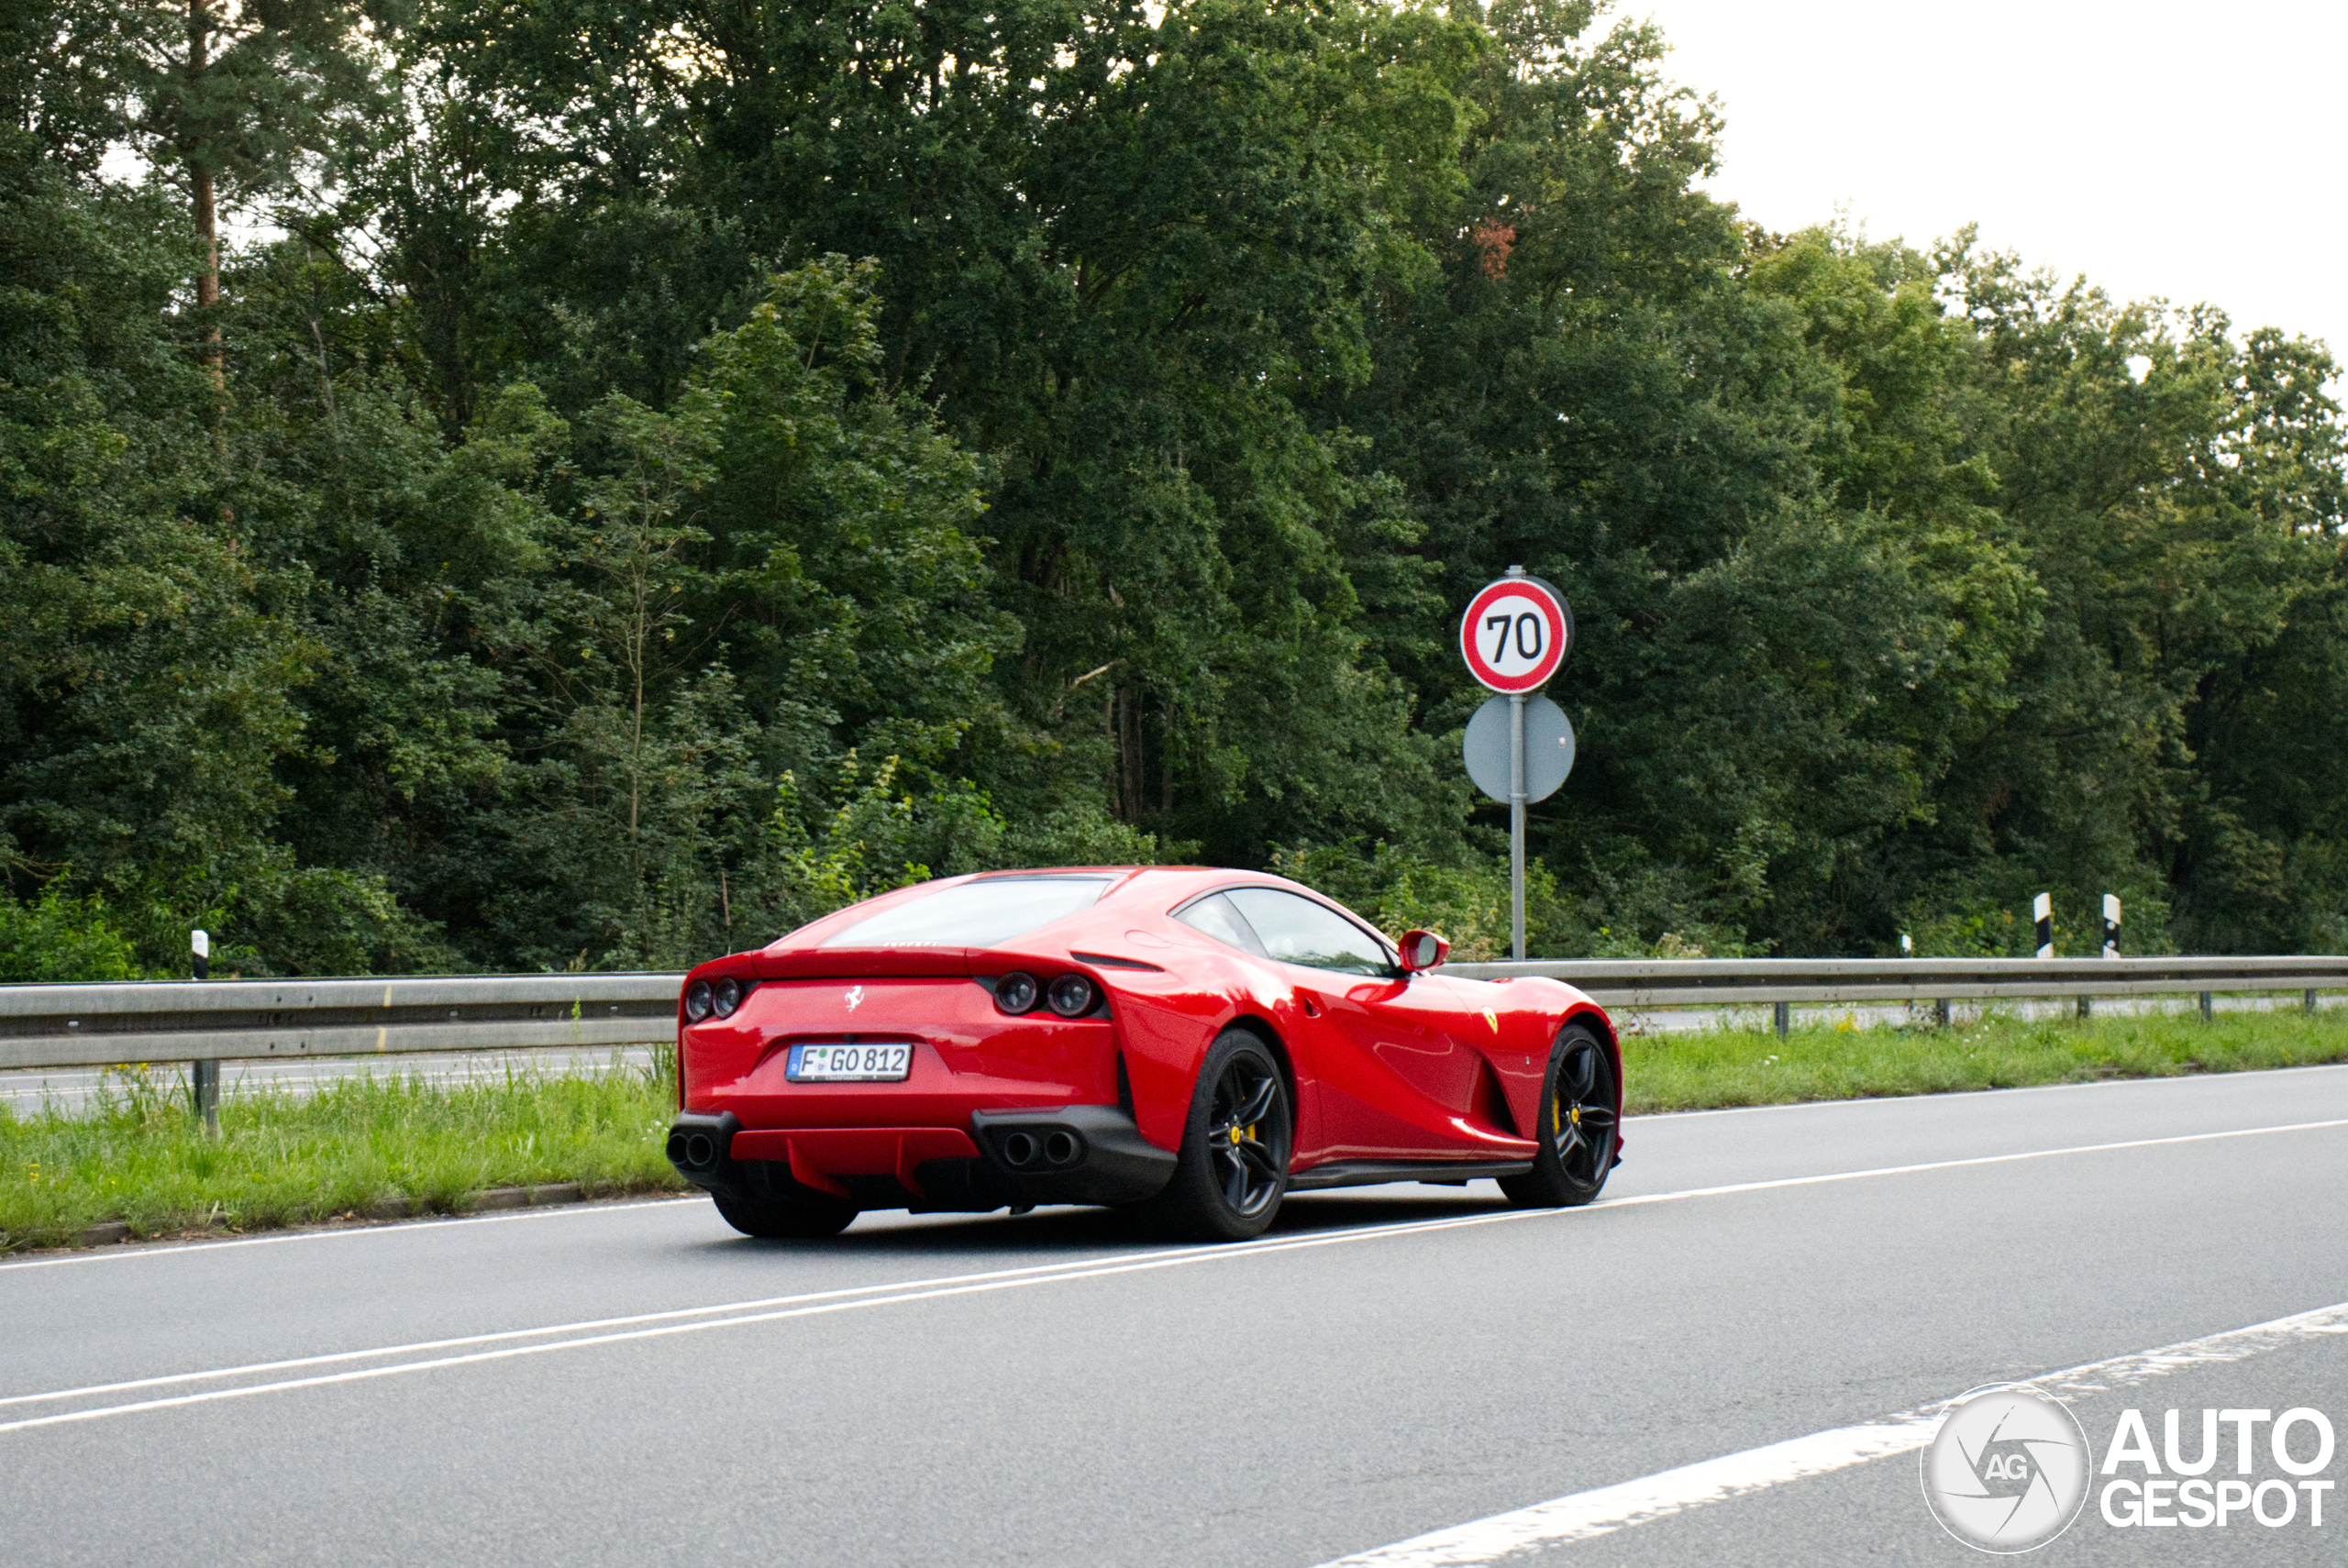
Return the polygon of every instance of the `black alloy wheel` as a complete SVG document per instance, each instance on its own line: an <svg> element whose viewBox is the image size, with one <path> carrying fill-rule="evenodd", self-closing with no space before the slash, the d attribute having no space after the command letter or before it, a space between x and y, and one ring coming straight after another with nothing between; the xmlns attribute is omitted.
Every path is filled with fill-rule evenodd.
<svg viewBox="0 0 2348 1568"><path fill-rule="evenodd" d="M1265 1212L1280 1196L1286 1178L1285 1162L1265 1140L1268 1121L1274 1123L1274 1140L1286 1143L1276 1125L1285 1120L1282 1086L1277 1069L1253 1053L1237 1053L1227 1062L1214 1085L1208 1123L1206 1145L1224 1199L1234 1214L1250 1220Z"/></svg>
<svg viewBox="0 0 2348 1568"><path fill-rule="evenodd" d="M1532 1173L1501 1180L1501 1187L1517 1207L1567 1207L1589 1203L1601 1191L1618 1152L1620 1097L1612 1060L1605 1046L1586 1025L1569 1023L1557 1035L1545 1077L1539 1148Z"/></svg>
<svg viewBox="0 0 2348 1568"><path fill-rule="evenodd" d="M721 1216L734 1228L747 1236L777 1240L814 1240L836 1235L852 1222L859 1211L850 1204L827 1200L758 1198L737 1192L713 1191L711 1195Z"/></svg>
<svg viewBox="0 0 2348 1568"><path fill-rule="evenodd" d="M1268 1046L1253 1032L1235 1028L1219 1036L1203 1061L1173 1176L1165 1191L1134 1209L1175 1235L1203 1241L1236 1241L1257 1236L1268 1227L1287 1190L1294 1119L1286 1077Z"/></svg>

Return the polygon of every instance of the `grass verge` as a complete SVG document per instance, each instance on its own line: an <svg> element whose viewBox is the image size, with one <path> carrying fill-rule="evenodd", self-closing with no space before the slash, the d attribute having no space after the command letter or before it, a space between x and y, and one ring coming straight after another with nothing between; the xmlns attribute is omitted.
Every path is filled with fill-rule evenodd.
<svg viewBox="0 0 2348 1568"><path fill-rule="evenodd" d="M1797 1028L1782 1038L1765 1026L1666 1033L1627 1033L1623 1041L1626 1110L1632 1113L1941 1093L2107 1079L2253 1070L2348 1061L2348 1009L2310 1014L2291 1011L2221 1013L2208 1022L2192 1013L2035 1021L1996 1013L1946 1028L1931 1025Z"/></svg>
<svg viewBox="0 0 2348 1568"><path fill-rule="evenodd" d="M458 1210L481 1189L576 1181L591 1196L681 1189L661 1149L675 1102L666 1075L637 1071L572 1078L521 1071L461 1085L371 1076L330 1084L307 1096L245 1089L223 1097L217 1143L201 1135L177 1074L112 1073L93 1107L76 1115L48 1111L21 1118L0 1106L0 1251L66 1244L87 1225L120 1220L138 1237L200 1230L249 1231L322 1220L404 1198L420 1209Z"/></svg>

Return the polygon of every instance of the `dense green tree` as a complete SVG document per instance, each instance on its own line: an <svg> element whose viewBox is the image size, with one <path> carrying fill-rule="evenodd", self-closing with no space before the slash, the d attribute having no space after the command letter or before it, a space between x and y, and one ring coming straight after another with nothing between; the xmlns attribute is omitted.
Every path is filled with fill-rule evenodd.
<svg viewBox="0 0 2348 1568"><path fill-rule="evenodd" d="M283 799L274 765L300 744L301 716L292 693L306 674L310 648L280 611L299 586L253 555L205 430L207 392L168 312L185 257L165 216L148 195L79 193L20 136L10 135L0 157L0 844L17 888L68 870L79 884L105 890L126 926L155 942L178 922L194 923L259 870L256 840Z"/></svg>
<svg viewBox="0 0 2348 1568"><path fill-rule="evenodd" d="M2348 941L2343 425L2321 345L2047 278L1958 236L1930 251L1828 228L1771 236L1705 195L1718 113L1667 79L1661 37L1582 0L1500 0L1482 9L1333 0L761 6L711 0L32 2L0 30L0 807L10 966L166 968L198 923L248 972L684 963L910 878L1001 865L1193 856L1287 868L1394 922L1434 921L1481 952L1504 931L1500 808L1470 798L1455 749L1481 692L1458 668L1453 615L1477 585L1518 562L1567 590L1582 646L1555 690L1581 733L1576 778L1533 815L1534 945L1556 952L1863 952L2015 948L2027 896L2051 887L2068 943L2107 889L2128 899L2132 944L2285 950ZM219 204L275 226L217 256Z"/></svg>

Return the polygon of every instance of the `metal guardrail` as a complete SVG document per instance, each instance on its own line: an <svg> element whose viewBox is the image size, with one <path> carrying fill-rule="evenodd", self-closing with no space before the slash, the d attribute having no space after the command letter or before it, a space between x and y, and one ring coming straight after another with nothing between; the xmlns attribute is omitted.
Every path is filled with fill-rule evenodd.
<svg viewBox="0 0 2348 1568"><path fill-rule="evenodd" d="M0 1069L104 1066L150 1062L346 1055L666 1043L671 1038L681 974L624 974L148 983L0 987ZM1477 978L1545 975L1577 986L1610 1010L1700 1005L1888 1003L2032 998L2348 989L2348 956L2286 957L2063 959L1796 959L1589 960L1447 965L1442 973Z"/></svg>
<svg viewBox="0 0 2348 1568"><path fill-rule="evenodd" d="M179 982L0 987L0 1068L87 1066L150 1062L317 1056L662 1043L672 1038L681 974L634 974Z"/></svg>
<svg viewBox="0 0 2348 1568"><path fill-rule="evenodd" d="M2348 987L2348 955L2318 956L2175 957L2047 959L1780 959L1578 960L1446 965L1443 972L1488 980L1537 975L1564 980L1610 1009L1692 1005L1888 1003L1932 1003L1945 999L2010 999L2337 989Z"/></svg>

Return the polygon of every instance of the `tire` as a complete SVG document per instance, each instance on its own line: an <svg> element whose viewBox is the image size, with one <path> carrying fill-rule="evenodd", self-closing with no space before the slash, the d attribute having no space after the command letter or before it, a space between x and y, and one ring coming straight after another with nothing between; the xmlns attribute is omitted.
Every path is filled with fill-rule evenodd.
<svg viewBox="0 0 2348 1568"><path fill-rule="evenodd" d="M1545 1075L1537 1154L1531 1173L1500 1180L1500 1187L1514 1206L1521 1208L1574 1207L1589 1203L1600 1195L1619 1152L1620 1094L1612 1062L1603 1043L1586 1025L1572 1023L1558 1031Z"/></svg>
<svg viewBox="0 0 2348 1568"><path fill-rule="evenodd" d="M781 1240L823 1239L838 1234L857 1217L858 1210L848 1204L790 1199L764 1199L739 1194L713 1191L712 1196L719 1213L734 1229L750 1237Z"/></svg>
<svg viewBox="0 0 2348 1568"><path fill-rule="evenodd" d="M1261 1234L1271 1223L1286 1193L1293 1143L1293 1110L1285 1077L1268 1047L1253 1032L1234 1027L1220 1034L1202 1061L1171 1181L1162 1192L1130 1210L1154 1228L1181 1239L1212 1242L1243 1241Z"/></svg>

